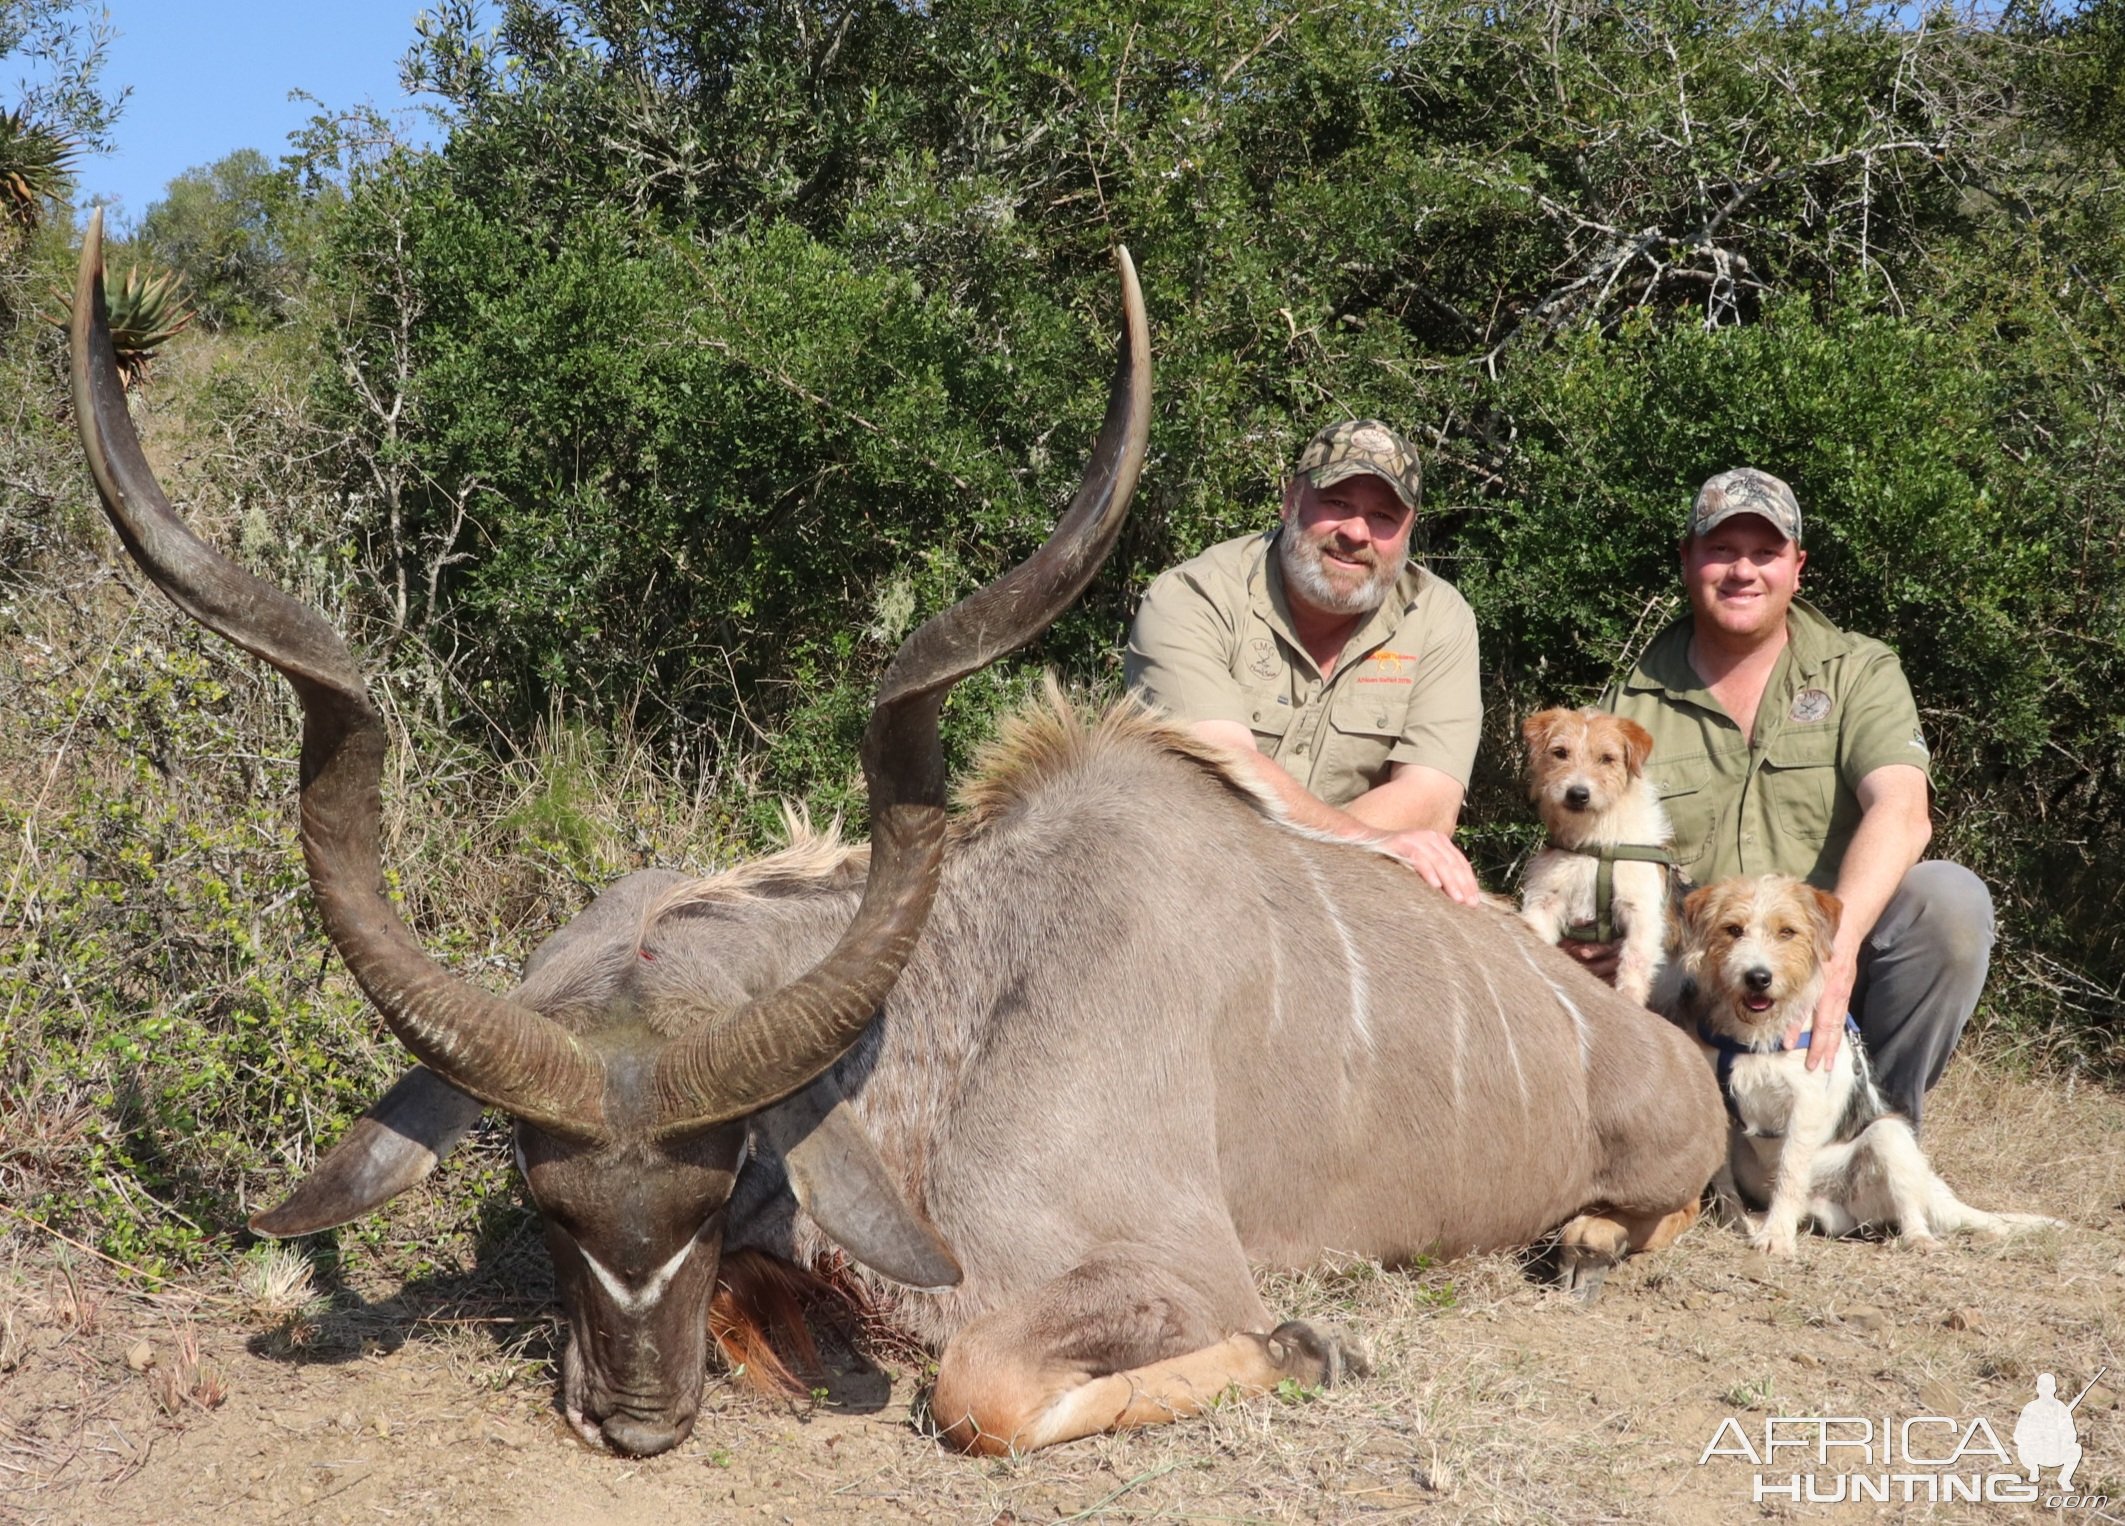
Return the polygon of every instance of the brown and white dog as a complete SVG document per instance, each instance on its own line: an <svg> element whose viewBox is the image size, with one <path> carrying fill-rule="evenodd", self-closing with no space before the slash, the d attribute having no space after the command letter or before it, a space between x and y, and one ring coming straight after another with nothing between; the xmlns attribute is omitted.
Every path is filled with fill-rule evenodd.
<svg viewBox="0 0 2125 1526"><path fill-rule="evenodd" d="M1615 989L1641 1004L1647 1003L1666 956L1670 917L1671 824L1643 769L1654 745L1650 734L1637 723L1590 709L1551 708L1529 717L1521 729L1528 748L1531 796L1549 835L1548 846L1532 860L1523 879L1522 917L1537 934L1553 945L1566 935L1606 942L1621 937Z"/></svg>
<svg viewBox="0 0 2125 1526"><path fill-rule="evenodd" d="M1940 1234L1969 1230L1998 1235L2059 1222L2032 1214L1986 1212L1963 1203L1929 1165L1908 1120L1888 1110L1872 1078L1857 1030L1850 1024L1830 1068L1808 1072L1805 1028L1798 1048L1785 1048L1785 1033L1796 1024L1811 1022L1823 988L1824 966L1843 908L1836 897L1788 876L1730 879L1690 893L1684 901L1678 968L1671 1016L1697 1034L1719 1075L1732 1123L1727 1165L1715 1185L1727 1206L1762 1216L1748 1219L1753 1246L1772 1255L1793 1256L1804 1219L1828 1236L1842 1235L1871 1226L1894 1226L1904 1243L1931 1250Z"/></svg>

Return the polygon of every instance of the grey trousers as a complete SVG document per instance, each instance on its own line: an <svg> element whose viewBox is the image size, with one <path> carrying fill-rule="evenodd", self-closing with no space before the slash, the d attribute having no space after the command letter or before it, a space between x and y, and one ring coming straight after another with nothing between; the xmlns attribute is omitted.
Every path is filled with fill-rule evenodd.
<svg viewBox="0 0 2125 1526"><path fill-rule="evenodd" d="M1851 1006L1885 1102L1919 1126L1923 1094L1938 1081L1984 987L1995 936L1993 905L1989 890L1972 872L1953 862L1929 859L1910 869L1861 948Z"/></svg>

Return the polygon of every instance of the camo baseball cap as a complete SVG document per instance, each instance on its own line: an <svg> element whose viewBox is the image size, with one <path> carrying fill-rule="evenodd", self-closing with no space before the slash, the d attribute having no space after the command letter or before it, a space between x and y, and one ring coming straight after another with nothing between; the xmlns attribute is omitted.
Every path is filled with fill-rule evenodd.
<svg viewBox="0 0 2125 1526"><path fill-rule="evenodd" d="M1735 515L1752 514L1761 516L1797 545L1802 539L1802 515L1794 493L1784 481L1768 473L1752 468L1741 468L1719 473L1704 483L1695 500L1689 522L1688 535L1700 536Z"/></svg>
<svg viewBox="0 0 2125 1526"><path fill-rule="evenodd" d="M1342 422L1325 428L1314 436L1298 459L1296 471L1317 488L1325 488L1360 473L1370 473L1384 480L1408 508L1417 508L1420 485L1420 471L1417 453L1408 441L1379 419L1361 419Z"/></svg>

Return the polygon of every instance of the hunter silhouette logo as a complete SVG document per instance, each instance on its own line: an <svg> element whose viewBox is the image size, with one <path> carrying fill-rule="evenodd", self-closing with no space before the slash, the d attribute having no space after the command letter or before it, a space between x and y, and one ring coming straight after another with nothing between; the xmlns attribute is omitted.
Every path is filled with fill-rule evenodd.
<svg viewBox="0 0 2125 1526"><path fill-rule="evenodd" d="M2043 1468L2058 1469L2057 1488L2062 1492L2071 1492L2074 1473L2083 1454L2073 1413L2108 1368L2101 1368L2071 1403L2062 1403L2056 1396L2056 1377L2049 1372L2038 1375L2036 1398L2023 1408L2011 1434L2016 1453L2031 1483L2036 1483Z"/></svg>

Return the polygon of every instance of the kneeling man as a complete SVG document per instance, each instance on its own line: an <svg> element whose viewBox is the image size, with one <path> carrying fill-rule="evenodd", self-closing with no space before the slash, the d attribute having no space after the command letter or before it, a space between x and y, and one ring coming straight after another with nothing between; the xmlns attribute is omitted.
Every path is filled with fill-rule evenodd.
<svg viewBox="0 0 2125 1526"><path fill-rule="evenodd" d="M1696 884L1773 872L1798 876L1839 896L1843 912L1810 1040L1809 1069L1823 1069L1835 1056L1847 1010L1856 1018L1885 1100L1918 1126L1924 1092L1937 1082L1983 988L1994 935L1992 898L1976 876L1953 862L1920 860L1932 832L1930 758L1911 691L1895 654L1879 641L1842 631L1797 593L1805 563L1800 506L1787 483L1747 468L1720 473L1701 488L1679 548L1690 612L1655 638L1643 658L1606 701L1608 709L1645 727L1655 739L1648 770L1674 823L1676 861ZM1565 945L1602 974L1614 959L1603 945Z"/></svg>

